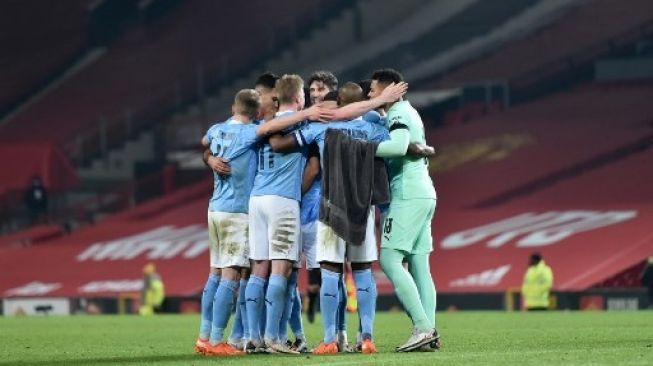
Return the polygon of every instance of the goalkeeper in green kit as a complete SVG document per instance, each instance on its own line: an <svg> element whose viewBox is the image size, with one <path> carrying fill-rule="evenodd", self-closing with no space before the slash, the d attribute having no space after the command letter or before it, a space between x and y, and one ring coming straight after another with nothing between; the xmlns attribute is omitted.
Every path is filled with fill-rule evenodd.
<svg viewBox="0 0 653 366"><path fill-rule="evenodd" d="M413 323L413 333L404 344L396 348L396 352L407 352L416 350L427 351L438 349L440 345L439 335L435 328L436 292L429 265L429 258L433 248L431 232L431 223L436 205L436 193L428 171L428 158L406 155L409 143L426 145L423 123L418 113L409 102L400 99L385 106L387 113L387 124L391 138L379 144L376 156L386 158L389 171L391 198L388 212L383 225L380 261L382 269L393 284L398 297ZM371 86L370 97L378 95L390 84L403 82L403 76L397 71L390 69L382 69L373 73ZM403 265L403 261L408 263L408 271Z"/></svg>

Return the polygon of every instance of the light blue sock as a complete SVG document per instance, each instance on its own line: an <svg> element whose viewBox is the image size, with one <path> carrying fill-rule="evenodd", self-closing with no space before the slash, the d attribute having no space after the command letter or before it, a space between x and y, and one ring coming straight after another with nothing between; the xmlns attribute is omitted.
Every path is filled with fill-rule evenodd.
<svg viewBox="0 0 653 366"><path fill-rule="evenodd" d="M266 305L266 326L264 339L271 340L278 340L280 321L287 303L286 295L287 285L287 278L278 274L272 274L269 280L268 287L265 299Z"/></svg>
<svg viewBox="0 0 653 366"><path fill-rule="evenodd" d="M285 305L280 322L278 339L283 342L286 342L288 339L288 324L293 308L294 302L293 300L296 290L298 270L292 270L290 277L287 279L287 283L285 297L289 301L286 301Z"/></svg>
<svg viewBox="0 0 653 366"><path fill-rule="evenodd" d="M338 310L340 294L339 288L339 284L341 277L340 273L333 272L325 269L321 269L322 282L320 290L320 303L324 333L324 342L329 343L334 342L336 338L336 319Z"/></svg>
<svg viewBox="0 0 653 366"><path fill-rule="evenodd" d="M304 332L302 316L302 307L301 296L298 289L296 285L292 301L293 302L292 309L289 321L290 328L291 328L296 339L305 339Z"/></svg>
<svg viewBox="0 0 653 366"><path fill-rule="evenodd" d="M237 299L235 305L235 309L236 309L233 326L231 332L229 339L231 341L237 341L242 339L244 331L243 326L242 317L242 313L239 304L239 299Z"/></svg>
<svg viewBox="0 0 653 366"><path fill-rule="evenodd" d="M260 325L261 313L264 307L264 294L265 280L252 274L248 282L245 294L246 294L246 311L247 321L249 328L250 339L260 341L261 339Z"/></svg>
<svg viewBox="0 0 653 366"><path fill-rule="evenodd" d="M222 279L215 294L213 309L213 320L210 335L210 341L212 345L222 341L224 336L224 331L226 327L234 305L236 293L238 289L239 283L233 280Z"/></svg>
<svg viewBox="0 0 653 366"><path fill-rule="evenodd" d="M264 289L263 302L261 308L261 315L259 321L259 330L262 338L265 333L267 317L267 306L265 301L265 297L267 293L269 281L267 278L264 283Z"/></svg>
<svg viewBox="0 0 653 366"><path fill-rule="evenodd" d="M220 280L220 276L210 273L204 288L201 300L201 319L199 335L200 339L208 339L211 331L211 325L213 318L213 302Z"/></svg>
<svg viewBox="0 0 653 366"><path fill-rule="evenodd" d="M240 283L238 296L236 304L236 312L234 322L230 336L230 340L239 341L246 337L247 340L249 331L248 331L246 319L246 306L245 293L247 284L247 280L240 279Z"/></svg>
<svg viewBox="0 0 653 366"><path fill-rule="evenodd" d="M337 327L336 327L338 331L346 331L347 327L346 322L347 292L344 278L344 274L338 284L339 285L338 289L340 294L338 307L337 320Z"/></svg>
<svg viewBox="0 0 653 366"><path fill-rule="evenodd" d="M357 295L358 309L360 320L360 330L363 337L367 336L372 337L375 314L377 295L377 289L371 268L364 270L357 270L353 271L353 275L357 290Z"/></svg>
<svg viewBox="0 0 653 366"><path fill-rule="evenodd" d="M249 339L249 329L247 319L246 298L245 294L248 282L248 279L241 279L240 282L239 293L238 304L241 314L241 323L243 330L243 339Z"/></svg>

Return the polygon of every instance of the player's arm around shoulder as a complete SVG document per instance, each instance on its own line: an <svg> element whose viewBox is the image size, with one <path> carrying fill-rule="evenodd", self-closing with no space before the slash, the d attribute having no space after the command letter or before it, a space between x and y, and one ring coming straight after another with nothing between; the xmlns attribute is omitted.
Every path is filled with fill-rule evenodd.
<svg viewBox="0 0 653 366"><path fill-rule="evenodd" d="M410 141L409 122L406 120L407 116L399 110L391 108L388 115L388 126L390 137L391 138L380 143L377 149L376 156L386 158L400 157L406 155Z"/></svg>
<svg viewBox="0 0 653 366"><path fill-rule="evenodd" d="M362 101L351 103L332 112L332 116L331 120L349 120L354 119L364 114L369 111L382 106L385 104L390 103L402 97L407 92L408 84L404 82L401 82L397 84L393 83L386 87L379 96L366 101Z"/></svg>
<svg viewBox="0 0 653 366"><path fill-rule="evenodd" d="M296 140L293 134L282 135L280 134L275 134L269 137L269 144L271 148L274 152L288 152L296 148L297 146Z"/></svg>
<svg viewBox="0 0 653 366"><path fill-rule="evenodd" d="M306 109L297 112L275 118L257 127L256 134L260 137L265 137L284 130L285 129L301 122L308 120L320 120L323 116L323 114L328 113L319 103Z"/></svg>

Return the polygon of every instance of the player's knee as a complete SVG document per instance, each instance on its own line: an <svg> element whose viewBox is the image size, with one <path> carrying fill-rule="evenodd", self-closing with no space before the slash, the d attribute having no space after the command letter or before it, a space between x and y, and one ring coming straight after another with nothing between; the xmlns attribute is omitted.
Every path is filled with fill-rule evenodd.
<svg viewBox="0 0 653 366"><path fill-rule="evenodd" d="M290 277L291 274L293 270L293 262L288 260L272 260L271 267L271 273L281 275L287 278Z"/></svg>
<svg viewBox="0 0 653 366"><path fill-rule="evenodd" d="M270 265L269 261L262 260L260 261L251 261L252 263L252 267L251 274L256 276L260 278L265 278L269 277L270 269Z"/></svg>
<svg viewBox="0 0 653 366"><path fill-rule="evenodd" d="M222 269L222 278L226 280L240 281L240 269L236 267L228 267Z"/></svg>

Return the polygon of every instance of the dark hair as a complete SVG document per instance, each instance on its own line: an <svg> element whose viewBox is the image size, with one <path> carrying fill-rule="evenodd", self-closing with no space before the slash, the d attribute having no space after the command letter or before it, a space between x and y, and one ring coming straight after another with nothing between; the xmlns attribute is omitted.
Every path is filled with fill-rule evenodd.
<svg viewBox="0 0 653 366"><path fill-rule="evenodd" d="M537 265L542 259L542 257L540 253L534 253L530 255L530 260L529 264L532 265Z"/></svg>
<svg viewBox="0 0 653 366"><path fill-rule="evenodd" d="M371 79L384 84L398 83L404 81L403 75L396 70L389 68L380 69L373 72Z"/></svg>
<svg viewBox="0 0 653 366"><path fill-rule="evenodd" d="M257 79L255 83L255 87L260 85L270 89L274 89L276 82L280 77L277 75L271 72L265 72L264 74L260 75Z"/></svg>
<svg viewBox="0 0 653 366"><path fill-rule="evenodd" d="M307 84L308 88L315 81L319 81L323 83L328 87L330 91L335 91L338 87L338 79L333 73L329 71L322 70L315 72L311 75Z"/></svg>
<svg viewBox="0 0 653 366"><path fill-rule="evenodd" d="M338 91L334 90L327 93L324 98L323 101L337 101L338 99Z"/></svg>
<svg viewBox="0 0 653 366"><path fill-rule="evenodd" d="M361 88L363 92L363 95L364 99L369 99L369 95L371 88L371 84L372 80L370 79L366 79L358 82L358 84Z"/></svg>

